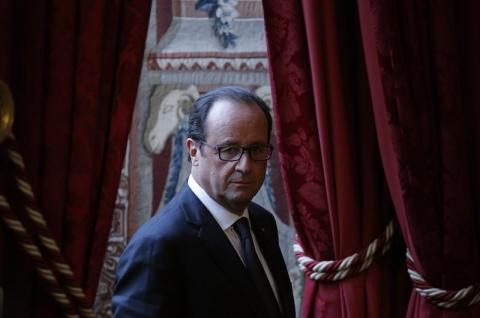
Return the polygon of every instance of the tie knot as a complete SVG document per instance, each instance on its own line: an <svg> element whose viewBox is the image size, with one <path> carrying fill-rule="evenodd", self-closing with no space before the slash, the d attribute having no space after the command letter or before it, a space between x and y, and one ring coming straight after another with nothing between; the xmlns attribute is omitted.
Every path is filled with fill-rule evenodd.
<svg viewBox="0 0 480 318"><path fill-rule="evenodd" d="M249 223L247 218L246 217L242 217L236 221L233 226L235 230L242 240L243 240L246 238L250 238L251 236Z"/></svg>

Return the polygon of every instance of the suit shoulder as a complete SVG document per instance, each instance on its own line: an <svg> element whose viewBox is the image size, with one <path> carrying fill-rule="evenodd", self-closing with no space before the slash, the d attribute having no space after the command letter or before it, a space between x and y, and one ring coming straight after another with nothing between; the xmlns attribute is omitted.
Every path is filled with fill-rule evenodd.
<svg viewBox="0 0 480 318"><path fill-rule="evenodd" d="M175 200L173 200L142 225L139 228L132 237L131 241L142 240L155 240L172 238L180 233L186 227L185 219L181 208Z"/></svg>
<svg viewBox="0 0 480 318"><path fill-rule="evenodd" d="M258 204L254 202L251 202L248 207L250 212L258 216L259 217L270 219L272 219L273 221L274 218L271 212L267 210Z"/></svg>

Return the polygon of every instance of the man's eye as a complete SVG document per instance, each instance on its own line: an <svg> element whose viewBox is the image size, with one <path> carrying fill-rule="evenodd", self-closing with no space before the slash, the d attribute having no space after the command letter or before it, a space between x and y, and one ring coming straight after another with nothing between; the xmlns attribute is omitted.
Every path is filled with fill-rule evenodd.
<svg viewBox="0 0 480 318"><path fill-rule="evenodd" d="M227 147L223 147L220 149L220 153L221 152L225 154L234 154L238 152L238 147L230 146L225 146Z"/></svg>
<svg viewBox="0 0 480 318"><path fill-rule="evenodd" d="M251 148L251 152L254 153L263 153L264 149L264 147L262 146L252 146Z"/></svg>

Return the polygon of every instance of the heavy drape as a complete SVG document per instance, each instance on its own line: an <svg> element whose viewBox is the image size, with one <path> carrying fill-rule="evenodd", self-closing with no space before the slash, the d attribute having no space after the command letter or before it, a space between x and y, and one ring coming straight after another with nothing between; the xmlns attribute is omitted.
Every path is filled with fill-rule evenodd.
<svg viewBox="0 0 480 318"><path fill-rule="evenodd" d="M77 283L86 290L88 304L92 304L103 259L135 99L149 17L150 1L13 1L2 0L0 4L0 76L11 88L16 106L16 118L14 129L37 199L55 239L61 246L62 252L73 270ZM6 251L0 257L3 264L3 281L5 292L5 317L55 317L58 310L44 286L36 277L27 259L7 231L2 228Z"/></svg>
<svg viewBox="0 0 480 318"><path fill-rule="evenodd" d="M478 194L480 189L480 135L478 127L480 120L480 32L477 15L480 9L478 1L440 1L436 2L412 1L359 1L362 32L378 135L384 167L397 214L407 246L411 253L419 273L434 287L455 290L480 282L480 203ZM442 309L427 302L414 291L411 296L407 317L437 318L480 317L480 305L464 309L452 310Z"/></svg>
<svg viewBox="0 0 480 318"><path fill-rule="evenodd" d="M264 7L274 104L275 125L283 177L290 208L301 243L309 255L318 260L334 260L346 257L360 251L384 231L386 225L394 216L380 160L366 73L356 7L352 1L329 0L295 1L263 0ZM405 292L408 288L406 276L402 275L402 257L395 252L391 252L365 272L346 280L334 283L320 283L306 278L302 312L302 317L403 317L406 306Z"/></svg>

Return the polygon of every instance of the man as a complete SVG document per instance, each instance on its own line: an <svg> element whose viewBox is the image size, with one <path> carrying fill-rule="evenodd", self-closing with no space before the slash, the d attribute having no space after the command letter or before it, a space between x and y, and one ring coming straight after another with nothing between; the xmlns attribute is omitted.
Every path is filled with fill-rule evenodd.
<svg viewBox="0 0 480 318"><path fill-rule="evenodd" d="M277 228L271 214L251 201L262 185L266 172L267 162L272 152L272 147L269 143L272 121L268 108L260 98L244 89L236 87L224 87L209 92L197 99L189 118L188 138L186 142L192 166L188 184L169 203L136 233L122 255L117 267L117 282L113 298L113 317L166 317L245 318L291 318L295 316L291 286L286 268L278 244Z"/></svg>

